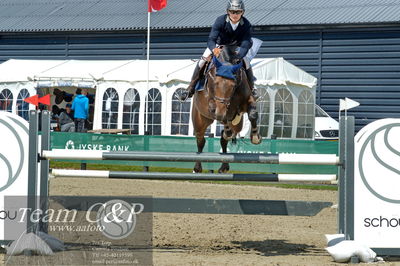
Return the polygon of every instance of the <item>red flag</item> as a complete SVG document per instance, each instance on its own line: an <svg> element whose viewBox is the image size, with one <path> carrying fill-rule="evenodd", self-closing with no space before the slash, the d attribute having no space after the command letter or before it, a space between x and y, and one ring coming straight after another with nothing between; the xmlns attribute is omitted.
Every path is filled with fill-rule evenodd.
<svg viewBox="0 0 400 266"><path fill-rule="evenodd" d="M167 5L167 0L148 0L148 12L158 11L166 7Z"/></svg>
<svg viewBox="0 0 400 266"><path fill-rule="evenodd" d="M35 95L24 99L25 102L32 104L36 106L38 106L38 104L39 96L37 95Z"/></svg>
<svg viewBox="0 0 400 266"><path fill-rule="evenodd" d="M48 94L44 96L40 98L39 99L39 95L35 95L24 99L25 102L32 104L36 106L40 103L47 105L50 105L50 94Z"/></svg>
<svg viewBox="0 0 400 266"><path fill-rule="evenodd" d="M51 106L50 105L50 94L48 94L40 98L39 98L38 102L43 104Z"/></svg>

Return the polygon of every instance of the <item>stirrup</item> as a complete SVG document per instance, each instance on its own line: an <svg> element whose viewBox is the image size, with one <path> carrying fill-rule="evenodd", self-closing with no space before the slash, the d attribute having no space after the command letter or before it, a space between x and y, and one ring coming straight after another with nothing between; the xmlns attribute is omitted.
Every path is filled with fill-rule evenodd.
<svg viewBox="0 0 400 266"><path fill-rule="evenodd" d="M185 102L189 97L188 98L189 94L187 91L183 91L183 92L178 95L177 94L177 99L181 102Z"/></svg>

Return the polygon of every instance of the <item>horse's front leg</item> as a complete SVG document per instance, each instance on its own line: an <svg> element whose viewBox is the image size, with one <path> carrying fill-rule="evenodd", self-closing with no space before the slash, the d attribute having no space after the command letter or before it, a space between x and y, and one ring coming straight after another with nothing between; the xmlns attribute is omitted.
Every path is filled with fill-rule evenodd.
<svg viewBox="0 0 400 266"><path fill-rule="evenodd" d="M225 125L223 132L223 134L221 134L220 143L222 150L223 153L227 153L227 145L229 140L232 139L232 131L229 127ZM229 168L229 163L222 163L221 167L219 168L218 173L225 173L229 171L230 167Z"/></svg>
<svg viewBox="0 0 400 266"><path fill-rule="evenodd" d="M233 132L231 128L228 125L224 125L224 129L222 134L221 135L221 140L222 138L225 139L227 141L231 140L233 137ZM221 145L222 147L222 142Z"/></svg>
<svg viewBox="0 0 400 266"><path fill-rule="evenodd" d="M197 146L198 151L199 153L203 152L203 149L205 145L206 141L204 135L199 135L201 136L196 136ZM200 161L196 161L194 169L195 174L196 173L201 173L202 171L202 166Z"/></svg>
<svg viewBox="0 0 400 266"><path fill-rule="evenodd" d="M251 124L251 131L250 135L251 143L256 144L260 144L262 140L261 135L259 134L257 121L258 119L258 114L256 105L255 101L251 100L249 104L248 111L248 117Z"/></svg>

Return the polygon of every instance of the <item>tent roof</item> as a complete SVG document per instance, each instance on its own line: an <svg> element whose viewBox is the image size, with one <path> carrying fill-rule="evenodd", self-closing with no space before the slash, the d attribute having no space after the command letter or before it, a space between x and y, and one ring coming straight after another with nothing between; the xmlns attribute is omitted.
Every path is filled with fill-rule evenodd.
<svg viewBox="0 0 400 266"><path fill-rule="evenodd" d="M73 60L18 60L12 59L0 64L0 83L59 80L92 81L102 82L105 81L123 81L132 83L143 82L147 81L147 60L109 60L105 61ZM262 59L254 59L252 62L254 74L257 79L255 85L262 85L285 84L289 83L303 85L311 88L316 85L317 79L299 68L290 63L282 58L266 58ZM189 83L196 62L191 60L150 60L149 66L150 70L149 81L164 83L179 82Z"/></svg>

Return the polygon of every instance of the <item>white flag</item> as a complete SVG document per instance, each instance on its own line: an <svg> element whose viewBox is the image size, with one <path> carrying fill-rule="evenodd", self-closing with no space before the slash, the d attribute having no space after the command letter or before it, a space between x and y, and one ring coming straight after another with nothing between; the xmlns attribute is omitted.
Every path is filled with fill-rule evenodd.
<svg viewBox="0 0 400 266"><path fill-rule="evenodd" d="M360 103L355 101L351 99L346 97L344 100L340 99L340 111L347 110L351 109L352 108L356 107L360 105Z"/></svg>

